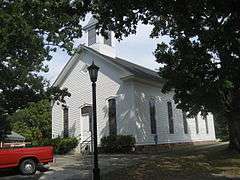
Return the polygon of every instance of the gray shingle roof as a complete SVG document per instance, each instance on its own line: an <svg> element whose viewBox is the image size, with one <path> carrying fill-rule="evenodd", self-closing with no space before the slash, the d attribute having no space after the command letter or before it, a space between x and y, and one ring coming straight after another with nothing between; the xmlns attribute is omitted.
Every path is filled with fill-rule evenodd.
<svg viewBox="0 0 240 180"><path fill-rule="evenodd" d="M86 46L83 47L87 49L88 49L95 52L95 53L99 54L104 57L104 58L121 67L135 76L140 78L152 80L156 81L160 81L161 79L157 72L146 68L136 64L130 62L124 59L116 57L117 58L113 58L100 53L97 51L93 49Z"/></svg>
<svg viewBox="0 0 240 180"><path fill-rule="evenodd" d="M121 68L125 70L134 76L138 78L153 81L158 82L162 82L163 80L164 79L160 78L157 72L146 68L136 64L130 62L121 58L115 57L117 58L113 58L105 55L89 47L82 45L81 46L80 44L79 49L85 49L85 50L96 54L103 58L110 63L112 63ZM61 72L58 76L53 84L53 86L59 86L64 80L68 75L74 65L77 60L77 59L72 57L64 67Z"/></svg>
<svg viewBox="0 0 240 180"><path fill-rule="evenodd" d="M13 131L12 130L11 134L6 135L6 136L5 140L10 141L25 141L25 137Z"/></svg>

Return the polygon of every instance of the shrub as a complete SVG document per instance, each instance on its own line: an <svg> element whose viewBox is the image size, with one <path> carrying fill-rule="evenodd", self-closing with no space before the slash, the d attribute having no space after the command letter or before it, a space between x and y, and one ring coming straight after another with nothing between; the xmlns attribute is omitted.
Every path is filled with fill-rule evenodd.
<svg viewBox="0 0 240 180"><path fill-rule="evenodd" d="M115 136L111 136L103 137L101 140L101 148L104 153L130 153L132 150L135 144L135 138L133 136L127 135L119 135Z"/></svg>
<svg viewBox="0 0 240 180"><path fill-rule="evenodd" d="M51 139L45 139L39 142L36 141L32 143L32 146L53 146L54 148L54 153L57 154L65 154L69 152L75 148L78 144L78 142L77 138L73 137L63 138L57 137L59 138Z"/></svg>
<svg viewBox="0 0 240 180"><path fill-rule="evenodd" d="M7 119L11 126L11 130L18 133L22 135L26 138L26 141L38 141L42 140L46 138L51 138L51 108L50 103L48 99L45 99L38 102L33 103L29 106L16 112L13 114L8 116Z"/></svg>
<svg viewBox="0 0 240 180"><path fill-rule="evenodd" d="M78 144L78 140L75 138L65 138L61 140L58 145L57 145L55 150L57 154L65 154L75 148Z"/></svg>

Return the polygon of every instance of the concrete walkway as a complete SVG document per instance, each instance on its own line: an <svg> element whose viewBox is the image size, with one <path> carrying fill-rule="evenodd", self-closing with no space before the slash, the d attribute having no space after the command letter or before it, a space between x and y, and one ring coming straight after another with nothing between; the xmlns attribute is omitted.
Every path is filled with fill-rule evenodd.
<svg viewBox="0 0 240 180"><path fill-rule="evenodd" d="M44 173L39 179L42 180L46 179L49 180L83 180L91 180L92 178L92 163L93 161L92 156L88 156L84 158L79 157L81 156L77 156L71 155L73 156L60 156L56 157L56 163L52 164L50 170ZM114 171L120 169L124 167L132 166L134 164L138 163L143 160L148 158L145 156L146 157L139 155L128 154L126 155L100 155L99 158L99 166L101 173L102 174L106 174L110 172L110 171Z"/></svg>
<svg viewBox="0 0 240 180"><path fill-rule="evenodd" d="M10 170L6 170L0 171L0 180L19 180L23 179L30 180L92 180L92 156L87 156L83 158L78 155L67 155L65 156L55 156L55 162L50 165L49 169L41 172L39 170L35 175L29 176L23 176L19 175L17 171ZM102 174L106 174L110 171L112 171L126 167L131 166L147 158L146 156L137 155L129 154L123 155L99 155L99 166Z"/></svg>
<svg viewBox="0 0 240 180"><path fill-rule="evenodd" d="M30 180L91 180L92 168L92 156L87 156L83 158L79 155L67 155L65 156L56 156L56 161L50 165L49 171L42 172L38 171L35 175L31 176L22 176L16 173L16 171L0 171L0 180L19 180L23 179ZM156 154L133 154L111 155L99 155L99 164L101 175L105 175L111 172L117 172L122 169L130 167L136 165L140 167L143 162L148 161L152 161L170 153L173 154L177 154L177 151L173 150L168 151L170 152L163 152ZM181 150L181 153L187 154L191 151L195 150L204 151L211 147L220 146L224 144L214 144L212 145L197 146L193 148L185 148Z"/></svg>

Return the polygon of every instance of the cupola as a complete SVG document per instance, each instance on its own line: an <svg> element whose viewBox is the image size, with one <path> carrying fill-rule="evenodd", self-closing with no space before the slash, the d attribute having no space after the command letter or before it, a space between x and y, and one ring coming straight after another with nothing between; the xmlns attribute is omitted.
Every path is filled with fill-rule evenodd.
<svg viewBox="0 0 240 180"><path fill-rule="evenodd" d="M91 17L91 18L87 24L87 25L83 27L84 32L85 30L86 39L86 43L85 43L87 46L96 50L102 54L115 58L116 57L116 53L115 46L114 36L113 32L109 31L108 34L108 38L103 37L101 34L97 34L96 27L96 26L98 22L94 17Z"/></svg>

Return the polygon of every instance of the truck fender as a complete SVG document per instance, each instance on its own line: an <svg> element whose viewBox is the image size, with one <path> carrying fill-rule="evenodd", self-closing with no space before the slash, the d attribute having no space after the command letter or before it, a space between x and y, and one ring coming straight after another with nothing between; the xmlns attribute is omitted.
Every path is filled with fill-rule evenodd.
<svg viewBox="0 0 240 180"><path fill-rule="evenodd" d="M33 156L25 156L21 157L21 158L18 163L19 166L23 160L29 159L33 159L36 163L37 165L39 163L39 159L37 157Z"/></svg>

